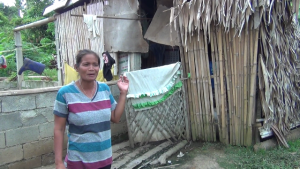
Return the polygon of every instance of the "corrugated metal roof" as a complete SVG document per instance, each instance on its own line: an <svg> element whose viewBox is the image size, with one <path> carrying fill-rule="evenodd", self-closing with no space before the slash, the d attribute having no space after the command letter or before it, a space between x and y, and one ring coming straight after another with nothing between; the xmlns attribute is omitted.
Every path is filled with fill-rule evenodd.
<svg viewBox="0 0 300 169"><path fill-rule="evenodd" d="M77 2L82 1L84 0L63 0L61 1L56 1L50 6L46 8L43 14L44 15L45 15L51 12L59 9L68 7Z"/></svg>

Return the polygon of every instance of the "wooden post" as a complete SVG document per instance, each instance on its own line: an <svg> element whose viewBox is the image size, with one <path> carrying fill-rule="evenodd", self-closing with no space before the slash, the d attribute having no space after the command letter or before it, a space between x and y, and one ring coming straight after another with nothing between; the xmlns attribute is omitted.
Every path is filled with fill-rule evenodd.
<svg viewBox="0 0 300 169"><path fill-rule="evenodd" d="M23 65L23 59L22 48L22 44L21 33L18 31L14 33L15 38L16 54L17 69L17 73L19 70ZM20 90L22 88L23 74L19 75L17 75L18 79L18 89Z"/></svg>
<svg viewBox="0 0 300 169"><path fill-rule="evenodd" d="M141 53L132 53L128 55L128 64L129 62L128 73L129 71L140 70L141 68Z"/></svg>
<svg viewBox="0 0 300 169"><path fill-rule="evenodd" d="M185 79L183 82L183 89L184 109L185 107L184 113L186 117L185 119L186 125L186 132L187 140L190 141L191 139L190 122L189 112L188 97L187 82ZM177 29L177 33L179 45L180 56L182 69L183 73L182 78L187 78L184 76L187 76L187 69L185 65L186 64L185 57L184 48L183 48L181 36L179 22L179 18L177 18L176 25Z"/></svg>
<svg viewBox="0 0 300 169"><path fill-rule="evenodd" d="M118 75L118 69L119 65L118 67L119 63L118 58L118 53L116 52L113 53L113 58L115 59L114 72L113 76L114 75Z"/></svg>
<svg viewBox="0 0 300 169"><path fill-rule="evenodd" d="M61 86L63 85L62 72L61 56L60 55L60 47L58 35L59 32L57 30L59 29L57 29L59 25L58 26L57 21L54 22L55 26L55 40L57 55L57 63L58 73L57 71L58 79L58 85Z"/></svg>
<svg viewBox="0 0 300 169"><path fill-rule="evenodd" d="M47 24L56 20L56 16L51 16L53 17L46 18L42 20L37 21L29 24L17 27L12 31L18 32L18 31L30 28L37 27L42 25Z"/></svg>

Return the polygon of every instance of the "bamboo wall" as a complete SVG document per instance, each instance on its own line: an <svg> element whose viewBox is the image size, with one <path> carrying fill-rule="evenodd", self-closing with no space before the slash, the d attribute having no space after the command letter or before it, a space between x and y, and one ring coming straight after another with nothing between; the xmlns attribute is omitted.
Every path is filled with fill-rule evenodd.
<svg viewBox="0 0 300 169"><path fill-rule="evenodd" d="M256 67L258 39L258 30L243 31L240 37L234 36L234 30L230 30L227 34L221 27L214 27L210 33L211 37L210 41L201 30L199 33L199 41L197 35L191 37L187 43L187 51L185 58L187 72L190 72L191 78L188 82L189 106L191 120L193 140L216 141L216 132L218 129L220 141L234 145L252 145L252 125L254 124L255 106L256 80ZM213 75L210 75L209 58L211 58L213 70ZM220 121L215 126L214 117L215 113ZM212 78L214 81L214 87L211 83Z"/></svg>
<svg viewBox="0 0 300 169"><path fill-rule="evenodd" d="M257 126L261 125L260 136L269 136L273 133L280 139L294 127L300 125L300 103L299 76L296 67L300 62L300 28L297 20L299 0L284 0L280 1L260 0L241 0L237 1L215 0L197 0L187 1L175 0L171 9L170 22L179 32L181 39L181 44L184 51L181 59L185 64L185 74L190 73L191 77L187 82L190 115L193 140L216 141L215 135L219 129L219 137L222 142L234 145L252 145L257 130ZM208 60L212 60L213 75L209 75L209 65ZM214 116L218 117L218 122L215 126ZM214 81L214 85L209 84L211 77ZM255 124L255 117L259 120L259 124Z"/></svg>
<svg viewBox="0 0 300 169"><path fill-rule="evenodd" d="M97 18L99 30L100 30L100 35L95 38L90 38L90 34L87 29L87 27L83 20L83 17L75 17L70 14L75 14L79 15L86 14L91 14L101 16L103 16L103 3L99 0L95 0L85 6L80 6L72 9L61 14L57 16L57 20L55 33L58 35L56 40L58 41L59 50L59 54L62 62L66 62L73 67L75 63L75 57L78 50L83 49L89 49L94 51L100 55L104 50L103 41L103 18Z"/></svg>

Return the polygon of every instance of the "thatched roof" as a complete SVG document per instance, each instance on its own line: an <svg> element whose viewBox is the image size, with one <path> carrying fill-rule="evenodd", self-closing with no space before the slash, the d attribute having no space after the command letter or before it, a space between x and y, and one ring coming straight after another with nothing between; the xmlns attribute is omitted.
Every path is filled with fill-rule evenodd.
<svg viewBox="0 0 300 169"><path fill-rule="evenodd" d="M296 17L298 13L299 0L293 0L292 6L290 0L283 0L279 2L274 0L174 0L174 7L170 10L174 15L170 15L170 22L176 22L175 18L179 17L181 30L188 34L192 35L195 30L199 31L202 30L210 37L210 33L211 25L222 25L227 32L232 28L236 29L236 33L240 36L241 32L244 28L249 29L257 29L261 22L262 17L264 17L268 24L274 24L274 13L279 12L278 19L282 20L285 23L290 23L292 19L294 13ZM250 17L253 17L253 21L251 23Z"/></svg>

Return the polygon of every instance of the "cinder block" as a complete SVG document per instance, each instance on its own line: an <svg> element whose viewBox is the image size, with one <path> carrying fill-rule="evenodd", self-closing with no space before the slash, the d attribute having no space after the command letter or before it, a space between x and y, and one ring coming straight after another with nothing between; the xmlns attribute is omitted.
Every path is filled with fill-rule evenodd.
<svg viewBox="0 0 300 169"><path fill-rule="evenodd" d="M53 107L46 107L48 108L44 108L36 109L36 110L38 114L42 114L47 120L49 122L53 122L54 120Z"/></svg>
<svg viewBox="0 0 300 169"><path fill-rule="evenodd" d="M37 157L29 159L24 160L10 164L8 166L9 169L31 169L43 166L41 164L41 156L40 156L38 157Z"/></svg>
<svg viewBox="0 0 300 169"><path fill-rule="evenodd" d="M54 153L52 153L48 154L42 155L42 166L50 165L55 163L55 160Z"/></svg>
<svg viewBox="0 0 300 169"><path fill-rule="evenodd" d="M58 92L49 92L45 93L42 93L36 96L36 102L37 108L49 107L53 107L54 103L57 93Z"/></svg>
<svg viewBox="0 0 300 169"><path fill-rule="evenodd" d="M4 132L0 132L0 148L5 148L5 133Z"/></svg>
<svg viewBox="0 0 300 169"><path fill-rule="evenodd" d="M42 114L38 114L36 110L31 110L27 111L24 111L20 112L20 116L23 124L23 126L31 126L44 123L48 121L47 120L46 117Z"/></svg>
<svg viewBox="0 0 300 169"><path fill-rule="evenodd" d="M31 142L37 140L38 140L39 135L39 131L38 126L32 126L30 127L26 127L13 130L6 131L6 146L11 146L19 144Z"/></svg>
<svg viewBox="0 0 300 169"><path fill-rule="evenodd" d="M53 152L53 144L54 146L53 140L51 137L50 139L46 139L30 143L27 143L23 145L24 153L24 158L26 159L34 157L43 155L44 154L48 154Z"/></svg>
<svg viewBox="0 0 300 169"><path fill-rule="evenodd" d="M54 133L54 122L49 122L51 123L47 123L39 125L39 129L40 137L42 138L49 137L53 137Z"/></svg>
<svg viewBox="0 0 300 169"><path fill-rule="evenodd" d="M12 113L10 114L0 114L0 131L8 130L11 129L15 129L22 126L21 117L20 119L20 114L18 113Z"/></svg>
<svg viewBox="0 0 300 169"><path fill-rule="evenodd" d="M6 96L5 99L2 99L2 112L9 112L18 111L27 110L31 110L36 108L35 98L35 94L26 94L28 95L12 96Z"/></svg>
<svg viewBox="0 0 300 169"><path fill-rule="evenodd" d="M21 145L16 145L18 146L9 147L4 149L0 149L0 165L8 164L9 163L22 160L23 158L23 150Z"/></svg>

